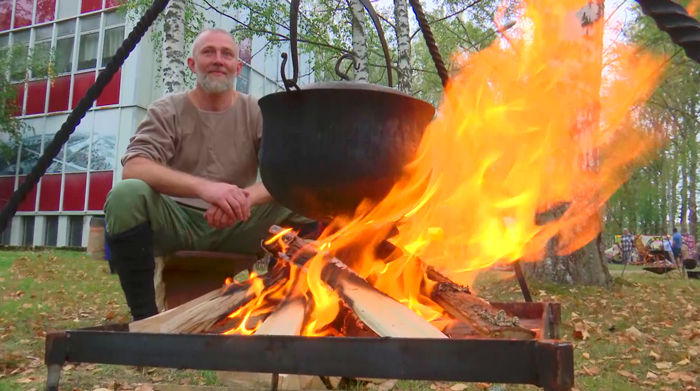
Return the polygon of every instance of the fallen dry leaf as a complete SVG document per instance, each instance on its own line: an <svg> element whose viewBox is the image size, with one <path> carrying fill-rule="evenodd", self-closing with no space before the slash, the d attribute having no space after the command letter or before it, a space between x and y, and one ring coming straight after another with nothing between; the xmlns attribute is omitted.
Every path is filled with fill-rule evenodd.
<svg viewBox="0 0 700 391"><path fill-rule="evenodd" d="M154 391L153 386L147 383L146 383L135 389L137 390L134 391Z"/></svg>
<svg viewBox="0 0 700 391"><path fill-rule="evenodd" d="M678 364L676 365L683 366L690 364L690 362L687 358L682 360L676 363Z"/></svg>
<svg viewBox="0 0 700 391"><path fill-rule="evenodd" d="M692 347L688 349L688 353L690 357L695 357L700 355L700 347Z"/></svg>
<svg viewBox="0 0 700 391"><path fill-rule="evenodd" d="M680 380L684 382L693 382L695 379L695 377L688 373L684 372L671 372L666 377L670 380Z"/></svg>
<svg viewBox="0 0 700 391"><path fill-rule="evenodd" d="M661 358L661 356L655 352L653 351L652 350L649 354L649 357L652 357L655 361L659 361Z"/></svg>
<svg viewBox="0 0 700 391"><path fill-rule="evenodd" d="M589 368L588 368L584 366L583 369L587 374L594 376L598 376L600 373L600 369L596 366Z"/></svg>
<svg viewBox="0 0 700 391"><path fill-rule="evenodd" d="M658 379L658 375L650 371L648 373L647 371L646 377L647 379L652 380Z"/></svg>
<svg viewBox="0 0 700 391"><path fill-rule="evenodd" d="M639 359L634 359L629 362L634 365L638 365L642 363L641 362Z"/></svg>
<svg viewBox="0 0 700 391"><path fill-rule="evenodd" d="M578 322L575 324L575 328L572 334L574 338L579 339L587 340L590 336L587 330L587 329L586 325L582 322Z"/></svg>
<svg viewBox="0 0 700 391"><path fill-rule="evenodd" d="M465 390L468 386L466 384L460 383L458 383L449 388L451 389L449 390L456 391L461 391Z"/></svg>
<svg viewBox="0 0 700 391"><path fill-rule="evenodd" d="M491 385L488 383L476 383L476 387L481 390L485 390L489 388Z"/></svg>
<svg viewBox="0 0 700 391"><path fill-rule="evenodd" d="M21 378L17 380L16 381L16 382L22 384L29 383L33 381L35 381L31 378Z"/></svg>
<svg viewBox="0 0 700 391"><path fill-rule="evenodd" d="M384 382L378 386L378 390L383 391L389 391L394 388L397 382L397 380L396 379L392 379L385 382Z"/></svg>
<svg viewBox="0 0 700 391"><path fill-rule="evenodd" d="M627 378L636 379L637 377L637 376L627 371L623 370L618 370L617 373L622 376Z"/></svg>
<svg viewBox="0 0 700 391"><path fill-rule="evenodd" d="M105 388L98 388L96 389L92 390L94 391L112 391L112 390Z"/></svg>
<svg viewBox="0 0 700 391"><path fill-rule="evenodd" d="M633 340L642 339L643 335L638 329L633 326L625 330L624 334L629 337Z"/></svg>
<svg viewBox="0 0 700 391"><path fill-rule="evenodd" d="M669 369L672 367L672 363L670 362L659 362L655 364L658 369Z"/></svg>
<svg viewBox="0 0 700 391"><path fill-rule="evenodd" d="M590 357L589 353L584 352L583 354L582 352L582 357L586 359L590 359Z"/></svg>

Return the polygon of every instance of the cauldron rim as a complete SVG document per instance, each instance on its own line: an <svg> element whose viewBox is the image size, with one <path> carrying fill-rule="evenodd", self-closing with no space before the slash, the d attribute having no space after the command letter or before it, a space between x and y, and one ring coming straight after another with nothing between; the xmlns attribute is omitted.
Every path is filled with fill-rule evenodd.
<svg viewBox="0 0 700 391"><path fill-rule="evenodd" d="M264 102L279 96L289 94L304 94L304 91L326 91L330 90L337 91L368 91L382 93L392 94L399 97L412 100L428 108L432 111L432 116L434 116L436 111L435 107L428 102L393 88L377 84L342 81L331 81L327 82L319 82L299 86L301 90L281 91L265 95L259 99L259 102L264 104Z"/></svg>

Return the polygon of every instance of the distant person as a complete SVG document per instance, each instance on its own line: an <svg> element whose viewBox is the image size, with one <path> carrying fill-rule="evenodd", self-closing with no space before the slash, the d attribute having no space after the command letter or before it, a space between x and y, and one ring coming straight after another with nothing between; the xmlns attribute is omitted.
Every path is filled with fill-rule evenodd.
<svg viewBox="0 0 700 391"><path fill-rule="evenodd" d="M681 258L682 242L682 236L675 227L673 230L672 243L672 251L676 262Z"/></svg>
<svg viewBox="0 0 700 391"><path fill-rule="evenodd" d="M620 244L622 255L622 263L625 264L629 262L631 258L632 253L634 249L634 237L630 234L629 229L625 228L621 237L621 246Z"/></svg>

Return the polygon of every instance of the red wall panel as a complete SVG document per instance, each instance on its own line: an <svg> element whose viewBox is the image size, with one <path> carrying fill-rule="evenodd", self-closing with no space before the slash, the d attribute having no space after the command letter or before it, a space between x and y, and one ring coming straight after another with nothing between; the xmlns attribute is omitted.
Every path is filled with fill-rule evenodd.
<svg viewBox="0 0 700 391"><path fill-rule="evenodd" d="M107 195L112 187L113 171L107 171L103 172L94 172L90 173L89 197L88 202L88 210L103 210Z"/></svg>
<svg viewBox="0 0 700 391"><path fill-rule="evenodd" d="M7 203L12 195L14 191L14 187L15 179L13 176L11 177L4 176L6 177L0 177L0 208L4 207Z"/></svg>
<svg viewBox="0 0 700 391"><path fill-rule="evenodd" d="M34 2L33 0L16 0L15 11L14 26L15 30L16 28L28 26L32 24L32 17Z"/></svg>
<svg viewBox="0 0 700 391"><path fill-rule="evenodd" d="M32 212L35 211L36 202L37 190L36 186L34 186L25 199L19 206L18 211L28 211ZM20 186L24 181L26 176L20 176L18 181Z"/></svg>
<svg viewBox="0 0 700 391"><path fill-rule="evenodd" d="M48 112L56 112L68 110L68 106L70 94L70 88L71 76L65 76L57 77L51 85L49 95L49 105Z"/></svg>
<svg viewBox="0 0 700 391"><path fill-rule="evenodd" d="M86 189L87 173L66 173L65 176L63 207L63 211L80 211L84 210L85 193Z"/></svg>
<svg viewBox="0 0 700 391"><path fill-rule="evenodd" d="M110 8L119 6L124 2L121 0L106 0L105 4L105 8Z"/></svg>
<svg viewBox="0 0 700 391"><path fill-rule="evenodd" d="M97 106L114 105L119 103L120 90L121 72L120 68L105 88L101 94L96 101Z"/></svg>
<svg viewBox="0 0 700 391"><path fill-rule="evenodd" d="M84 13L98 10L102 8L102 0L82 0L81 3L81 13Z"/></svg>
<svg viewBox="0 0 700 391"><path fill-rule="evenodd" d="M35 19L36 19L35 23L37 24L52 21L54 20L55 12L56 0L37 0L36 12Z"/></svg>
<svg viewBox="0 0 700 391"><path fill-rule="evenodd" d="M95 72L86 72L88 73L75 74L74 77L72 104L71 109L75 108L80 101L85 95L88 89L94 84L95 80Z"/></svg>
<svg viewBox="0 0 700 391"><path fill-rule="evenodd" d="M11 26L12 10L13 0L0 0L0 31L9 30Z"/></svg>
<svg viewBox="0 0 700 391"><path fill-rule="evenodd" d="M21 115L22 113L22 109L24 97L25 87L24 89L24 84L15 84L16 92L15 104L17 105L17 110L14 115Z"/></svg>
<svg viewBox="0 0 700 391"><path fill-rule="evenodd" d="M41 187L39 203L39 211L58 211L60 203L61 178L61 174L45 174L41 180Z"/></svg>
<svg viewBox="0 0 700 391"><path fill-rule="evenodd" d="M45 113L46 93L47 80L39 80L37 81L33 81L28 83L27 94L27 106L25 112L27 115Z"/></svg>

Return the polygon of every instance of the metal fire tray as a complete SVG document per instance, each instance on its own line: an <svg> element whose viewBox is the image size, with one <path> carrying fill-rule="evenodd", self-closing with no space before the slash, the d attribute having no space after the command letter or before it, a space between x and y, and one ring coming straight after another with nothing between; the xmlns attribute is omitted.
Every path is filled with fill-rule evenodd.
<svg viewBox="0 0 700 391"><path fill-rule="evenodd" d="M574 386L573 345L559 338L560 307L559 303L490 303L520 318L523 325L539 329L535 340L518 340L481 338L423 339L397 338L273 336L268 335L236 336L213 334L165 334L128 332L128 323L81 329L50 332L46 338L45 361L48 367L47 390L57 391L62 366L66 363L91 363L168 368L347 377L437 381L531 384L549 391L568 391Z"/></svg>

